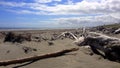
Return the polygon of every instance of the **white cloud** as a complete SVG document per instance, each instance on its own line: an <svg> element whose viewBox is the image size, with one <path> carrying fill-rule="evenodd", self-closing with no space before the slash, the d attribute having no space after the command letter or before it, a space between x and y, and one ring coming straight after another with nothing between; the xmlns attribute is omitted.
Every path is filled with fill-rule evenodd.
<svg viewBox="0 0 120 68"><path fill-rule="evenodd" d="M9 6L13 7L13 8L15 7L26 8L28 9L24 9L17 11L19 10L15 11L17 10L10 10L13 12L21 14L23 13L24 14L28 14L45 15L87 15L91 14L92 16L92 14L96 15L97 14L101 14L100 16L96 16L84 17L80 17L66 18L62 18L54 19L55 23L56 21L58 25L63 25L67 24L67 26L71 26L75 25L73 26L84 25L85 27L85 24L89 26L90 25L94 25L92 26L96 25L108 23L116 23L120 22L120 0L84 0L80 2L74 3L73 4L72 0L68 0L68 4L57 4L53 6L49 6L43 3L49 3L55 1L59 2L63 0L35 0L35 2L33 3L23 3L7 2L0 2L0 5Z"/></svg>
<svg viewBox="0 0 120 68"><path fill-rule="evenodd" d="M7 11L19 14L29 14L42 15L46 15L48 14L42 11L36 12L36 11L24 10L7 10Z"/></svg>
<svg viewBox="0 0 120 68"><path fill-rule="evenodd" d="M9 6L16 7L20 8L18 7L29 8L25 10L27 10L30 9L39 12L37 11L42 11L47 13L48 14L52 14L56 15L54 14L58 15L59 13L59 15L63 14L64 15L68 15L73 14L71 15L90 14L102 14L117 13L115 12L119 13L120 9L119 7L120 5L120 0L102 0L100 1L102 2L97 2L101 0L94 0L93 0L89 2L88 0L84 0L81 2L79 2L72 4L72 0L68 0L68 3L70 4L57 4L54 6L49 6L45 4L41 4L38 2L42 2L40 3L45 2L43 3L47 2L58 1L62 1L60 0L34 0L37 2L35 3L23 3L7 2L0 2L0 5Z"/></svg>
<svg viewBox="0 0 120 68"><path fill-rule="evenodd" d="M64 18L60 18L54 19L57 23L59 25L67 26L72 27L70 26L78 27L82 27L87 26L85 27L92 26L100 25L107 24L116 23L120 22L120 19L118 18L114 18L113 16L109 15L100 15L102 16L97 16L93 17L95 16L80 17Z"/></svg>
<svg viewBox="0 0 120 68"><path fill-rule="evenodd" d="M42 4L35 5L31 5L30 8L34 10L41 11L45 11L49 13L47 14L57 14L55 15L59 14L60 16L60 14L67 15L74 14L72 15L76 15L80 14L78 15L83 14L102 14L115 13L120 11L119 5L120 7L120 1L118 0L109 0L98 2L97 1L93 2L89 2L84 0L84 1L72 4L66 4L68 5L64 4L58 4L54 6L48 6L43 4L41 5Z"/></svg>
<svg viewBox="0 0 120 68"><path fill-rule="evenodd" d="M55 1L60 2L62 0L35 0L35 2L40 3L47 3Z"/></svg>
<svg viewBox="0 0 120 68"><path fill-rule="evenodd" d="M72 5L73 3L73 1L71 0L67 0L68 2L68 4Z"/></svg>
<svg viewBox="0 0 120 68"><path fill-rule="evenodd" d="M92 2L101 2L103 0L85 0L83 1Z"/></svg>
<svg viewBox="0 0 120 68"><path fill-rule="evenodd" d="M26 5L27 4L22 2L20 3L12 2L8 2L0 1L0 5L13 7L22 7Z"/></svg>

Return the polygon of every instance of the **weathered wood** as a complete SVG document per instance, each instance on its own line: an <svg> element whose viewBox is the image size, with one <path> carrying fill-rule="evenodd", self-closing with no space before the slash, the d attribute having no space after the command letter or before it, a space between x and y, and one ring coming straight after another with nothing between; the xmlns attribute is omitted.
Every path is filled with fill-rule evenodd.
<svg viewBox="0 0 120 68"><path fill-rule="evenodd" d="M110 60L116 61L120 61L120 52L119 54L120 48L120 39L119 38L111 37L108 36L100 33L93 32L89 32L89 34L93 34L96 36L87 36L86 38L82 39L83 41L82 42L78 42L81 47L81 43L83 45L89 45L94 51L95 53L95 50L97 54L99 51L99 50L103 52L105 54L101 54Z"/></svg>
<svg viewBox="0 0 120 68"><path fill-rule="evenodd" d="M71 37L69 36L73 37L73 39L77 40L78 39L73 33L69 32L64 32L57 37L58 38L59 38L63 36L64 37L69 37L67 36Z"/></svg>
<svg viewBox="0 0 120 68"><path fill-rule="evenodd" d="M115 30L115 32L113 33L118 34L120 33L120 28L119 29Z"/></svg>
<svg viewBox="0 0 120 68"><path fill-rule="evenodd" d="M74 51L76 51L80 48L70 48L72 49L67 49L53 53L43 54L45 55L32 56L24 58L16 59L3 61L0 61L0 66L4 66L12 64L22 63L25 62L38 60L43 59L54 57L56 57L64 55L66 53Z"/></svg>
<svg viewBox="0 0 120 68"><path fill-rule="evenodd" d="M111 60L120 60L120 52L119 54L120 48L120 39L118 38L108 36L100 33L92 32L86 32L84 28L83 31L83 35L82 36L78 38L73 34L70 32L66 32L61 34L61 37L63 34L63 37L66 33L70 35L75 39L74 43L79 46L84 46L89 45L93 51L93 52L103 56L104 57L106 57ZM100 51L104 54L102 54L99 52ZM88 34L89 35L84 35L84 34Z"/></svg>
<svg viewBox="0 0 120 68"><path fill-rule="evenodd" d="M108 42L106 43L111 44L120 44L120 39L118 38L112 37L99 33L94 32L90 32L91 34L95 34L99 36L94 37L90 37L100 41L102 43Z"/></svg>

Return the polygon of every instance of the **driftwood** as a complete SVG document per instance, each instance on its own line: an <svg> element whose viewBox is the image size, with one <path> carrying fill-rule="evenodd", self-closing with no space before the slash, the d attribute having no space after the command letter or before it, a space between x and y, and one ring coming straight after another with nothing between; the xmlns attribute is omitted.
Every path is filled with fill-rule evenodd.
<svg viewBox="0 0 120 68"><path fill-rule="evenodd" d="M57 39L63 37L68 38L70 38L73 37L71 38L77 40L77 38L73 33L69 32L65 31L67 32L64 32L57 37Z"/></svg>
<svg viewBox="0 0 120 68"><path fill-rule="evenodd" d="M78 44L77 45L81 46L84 45L89 45L93 51L95 53L103 56L104 57L110 59L108 60L112 60L116 61L120 60L120 52L119 54L120 48L120 39L118 38L110 37L100 33L93 32L89 32L89 35L92 34L96 35L94 36L81 37L76 41L74 42ZM103 53L102 55L99 51L102 51Z"/></svg>
<svg viewBox="0 0 120 68"><path fill-rule="evenodd" d="M120 28L119 29L115 30L115 32L113 33L118 34L120 33Z"/></svg>
<svg viewBox="0 0 120 68"><path fill-rule="evenodd" d="M67 32L67 35L73 36L72 37L76 40L74 42L76 45L83 46L89 45L90 46L94 53L101 55L105 58L109 58L108 59L116 61L116 60L120 60L120 52L119 54L120 48L120 39L118 38L110 37L106 35L100 33L92 32L88 32L88 35L86 34L87 32L86 33L85 29L83 29L83 35L81 37L77 38L73 33L69 32ZM65 36L66 34L65 32L60 35L61 37L62 35ZM102 55L101 53L102 51Z"/></svg>
<svg viewBox="0 0 120 68"><path fill-rule="evenodd" d="M0 61L0 66L4 66L12 64L23 63L23 62L34 61L42 59L44 59L48 58L61 56L65 54L73 51L77 51L79 49L77 48L70 48L72 49L67 49L53 53L46 54L42 55L34 56L24 58L16 59L12 60Z"/></svg>

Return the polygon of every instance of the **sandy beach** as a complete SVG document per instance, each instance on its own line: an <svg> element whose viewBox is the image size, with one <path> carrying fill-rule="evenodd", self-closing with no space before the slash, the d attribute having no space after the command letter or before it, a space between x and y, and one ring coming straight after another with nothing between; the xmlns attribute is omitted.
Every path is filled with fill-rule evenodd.
<svg viewBox="0 0 120 68"><path fill-rule="evenodd" d="M73 42L74 40L68 38L60 39L58 39L51 42L54 44L50 45L49 42L48 44L49 40L44 40L40 41L36 40L30 41L24 41L21 43L15 43L7 42L3 42L5 36L1 34L0 41L0 61L10 60L15 59L22 58L30 56L42 55L43 54L51 53L66 49L73 48L79 48L79 50L77 51L72 52L65 54L65 55L52 58L42 59L35 62L29 63L27 62L19 64L14 64L6 66L0 66L0 68L120 68L120 63L107 60L108 59L105 59L99 55L93 54L94 55L90 55L90 51L87 49L83 47L80 47L74 44ZM45 36L50 39L53 33L55 33L59 34L65 31L75 31L70 29L68 30L37 30L21 31L15 31L13 32L20 33L31 33L33 37L38 37L39 35L40 34L44 36ZM30 50L27 52L25 52L24 47L28 47L35 50ZM118 35L113 35L120 38L120 37L119 33ZM9 31L5 31L3 32L7 32Z"/></svg>

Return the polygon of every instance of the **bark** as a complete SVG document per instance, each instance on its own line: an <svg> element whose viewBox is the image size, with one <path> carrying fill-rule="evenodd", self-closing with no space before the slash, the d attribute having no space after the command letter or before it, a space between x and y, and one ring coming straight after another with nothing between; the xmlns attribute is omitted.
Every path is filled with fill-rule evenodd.
<svg viewBox="0 0 120 68"><path fill-rule="evenodd" d="M44 55L32 56L24 58L16 59L3 61L0 61L0 66L4 66L12 64L23 63L23 62L34 61L42 59L44 59L48 58L61 56L66 54L67 53L74 51L77 51L79 49L77 48L70 48L72 49L67 49L53 53L45 54Z"/></svg>

